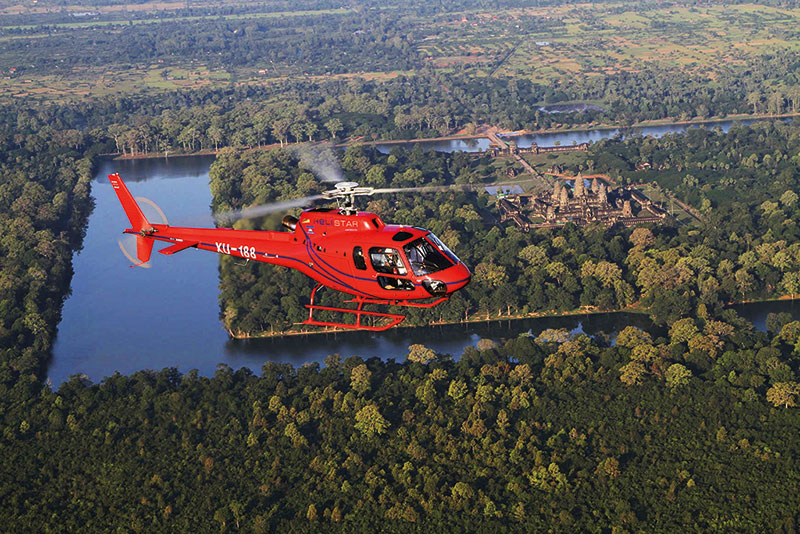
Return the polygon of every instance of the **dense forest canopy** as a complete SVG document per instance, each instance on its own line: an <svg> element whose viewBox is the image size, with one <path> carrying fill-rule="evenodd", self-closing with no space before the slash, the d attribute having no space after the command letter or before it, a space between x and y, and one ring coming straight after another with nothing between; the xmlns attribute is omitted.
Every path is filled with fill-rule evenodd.
<svg viewBox="0 0 800 534"><path fill-rule="evenodd" d="M770 333L759 333L730 313L726 321L678 321L662 339L632 327L622 331L613 347L564 331L546 331L536 338L524 335L498 347L489 342L467 350L457 363L417 344L410 347L406 363L331 356L324 367L266 364L259 376L222 365L211 379L169 369L109 377L96 386L75 378L55 391L47 389L14 404L4 394L0 495L3 521L27 532L77 528L87 533L123 527L132 531L255 532L348 532L441 530L500 531L701 531L794 532L798 518L798 410L797 378L800 324L774 316Z"/></svg>

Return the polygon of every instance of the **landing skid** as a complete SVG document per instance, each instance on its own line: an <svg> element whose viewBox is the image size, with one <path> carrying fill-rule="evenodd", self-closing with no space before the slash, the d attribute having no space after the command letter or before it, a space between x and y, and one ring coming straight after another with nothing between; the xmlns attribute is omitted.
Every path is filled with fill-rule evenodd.
<svg viewBox="0 0 800 534"><path fill-rule="evenodd" d="M405 319L405 315L368 311L363 309L364 304L376 304L427 308L435 306L448 299L448 297L442 297L430 303L421 303L404 300L383 300L357 296L345 302L358 304L355 309L316 305L314 302L317 291L324 286L318 283L311 292L310 303L305 307L309 309L308 319L299 324L318 326L341 328L355 330L384 331L398 325ZM345 323L315 319L313 315L315 310L326 311L355 315L355 323ZM387 319L387 323L378 326L362 324L362 317L369 317Z"/></svg>

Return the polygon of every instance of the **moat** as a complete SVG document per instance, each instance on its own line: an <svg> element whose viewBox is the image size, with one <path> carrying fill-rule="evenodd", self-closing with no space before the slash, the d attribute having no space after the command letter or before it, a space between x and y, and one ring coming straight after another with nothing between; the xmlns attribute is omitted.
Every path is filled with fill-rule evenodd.
<svg viewBox="0 0 800 534"><path fill-rule="evenodd" d="M75 256L71 295L65 304L48 376L55 388L73 374L85 374L95 382L116 372L127 374L143 369L177 368L183 372L196 368L204 375L212 375L220 362L234 368L247 367L258 373L265 361L279 361L298 365L321 361L330 354L403 359L411 343L422 343L441 353L457 356L484 337L499 340L549 328L565 328L612 339L616 331L631 323L644 328L651 326L647 317L639 314L605 314L478 323L422 328L399 328L379 334L356 332L259 340L231 341L219 321L218 288L218 259L212 254L194 250L170 257L155 256L152 269L132 269L116 244L127 221L105 175L120 171L135 196L145 196L159 203L172 224L210 226L208 172L213 156L102 162L91 186L96 205L88 224L83 250ZM769 311L787 311L799 316L793 301L748 304L737 309L763 330L765 318Z"/></svg>

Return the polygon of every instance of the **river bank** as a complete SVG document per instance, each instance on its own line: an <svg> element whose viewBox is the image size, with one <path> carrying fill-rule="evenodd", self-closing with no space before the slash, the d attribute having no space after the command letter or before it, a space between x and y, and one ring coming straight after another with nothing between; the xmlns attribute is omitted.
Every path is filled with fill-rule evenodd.
<svg viewBox="0 0 800 534"><path fill-rule="evenodd" d="M476 315L457 322L446 322L438 321L429 323L425 325L406 325L400 324L392 329L416 329L434 327L468 325L484 323L488 324L508 321L558 318L580 316L605 315L609 314L624 313L647 315L647 311L639 308L631 308L603 311L589 306L562 312L549 311L545 312L536 312L525 314L513 314L498 316L490 316L486 318ZM293 331L245 333L235 333L226 328L232 339L241 340L264 339L272 339L293 336L311 336L323 334L364 331L366 330L334 328L325 328L313 331Z"/></svg>
<svg viewBox="0 0 800 534"><path fill-rule="evenodd" d="M466 326L474 324L486 323L486 324L535 319L551 319L580 316L585 317L616 314L635 314L649 317L649 311L643 307L633 306L621 309L601 310L592 306L585 306L576 309L562 312L553 311L537 312L484 317L475 315L467 319L455 322L432 322L426 325L398 325L393 329L419 329L433 327L450 327L462 325ZM313 331L294 331L245 333L235 333L230 330L226 329L231 338L237 340L277 339L298 336L314 336L322 334L337 334L347 332L356 332L364 330L326 328ZM750 299L734 302L729 302L726 306L730 308L752 304L762 304L800 300L800 295L781 295L776 297L760 299Z"/></svg>
<svg viewBox="0 0 800 534"><path fill-rule="evenodd" d="M559 134L632 129L654 127L688 127L695 125L711 124L732 121L782 120L800 117L800 113L789 113L780 115L758 114L744 114L681 121L668 118L640 122L630 125L607 123L584 124L536 130L511 130L485 125L481 126L479 131L472 133L460 133L444 136L409 139L364 141L363 136L332 145L337 148L345 148L355 146L373 146L412 145L420 143L438 143L456 141L470 141L480 139L487 139L490 133L509 138L524 136L555 135ZM127 160L198 156L215 156L220 149L205 149L200 151L163 153L157 152L128 154L112 153L101 154L102 156L111 157L116 160ZM269 150L282 147L279 143L275 143L258 147L245 146L231 147L244 150ZM287 143L285 146L294 146Z"/></svg>

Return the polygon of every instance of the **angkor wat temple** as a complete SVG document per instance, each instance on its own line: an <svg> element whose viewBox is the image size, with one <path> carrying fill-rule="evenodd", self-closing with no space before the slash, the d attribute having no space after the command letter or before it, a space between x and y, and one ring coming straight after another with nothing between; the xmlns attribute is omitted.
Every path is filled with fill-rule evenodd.
<svg viewBox="0 0 800 534"><path fill-rule="evenodd" d="M586 180L580 173L572 180L556 180L552 191L536 194L522 194L508 195L498 200L502 221L512 220L523 229L556 227L570 222L579 226L599 221L609 226L619 223L627 226L662 221L668 216L666 211L633 186L610 188L608 182L600 177L593 177L587 189Z"/></svg>

